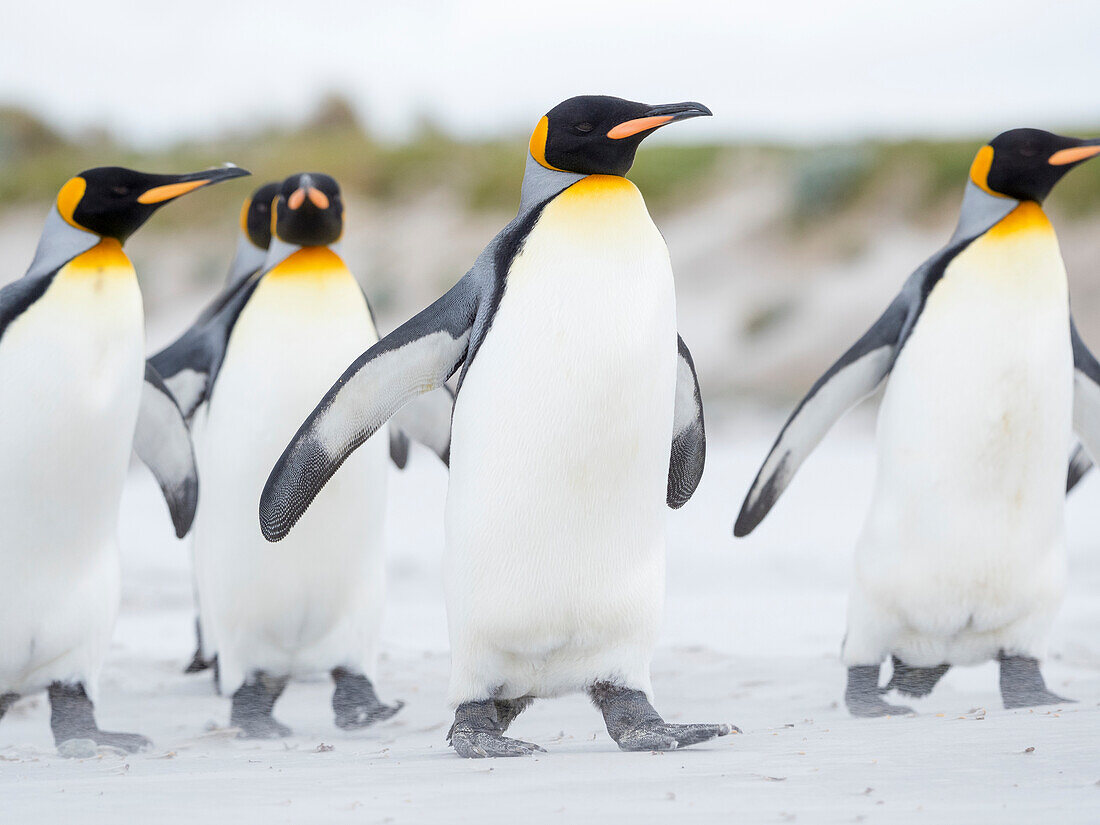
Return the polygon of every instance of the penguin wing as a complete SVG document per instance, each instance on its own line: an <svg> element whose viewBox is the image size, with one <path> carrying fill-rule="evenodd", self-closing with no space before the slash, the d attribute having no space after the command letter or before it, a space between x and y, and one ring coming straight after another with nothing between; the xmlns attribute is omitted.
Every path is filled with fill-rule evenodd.
<svg viewBox="0 0 1100 825"><path fill-rule="evenodd" d="M167 502L177 537L182 539L190 529L197 508L198 486L196 463L189 429L180 408L171 392L155 369L146 362L143 390L134 439L134 449L139 457L153 473Z"/></svg>
<svg viewBox="0 0 1100 825"><path fill-rule="evenodd" d="M443 297L372 346L344 372L299 429L275 465L262 492L259 511L261 529L267 540L276 541L285 536L347 457L381 427L403 405L442 386L465 360L481 298L484 280L478 269L472 269Z"/></svg>
<svg viewBox="0 0 1100 825"><path fill-rule="evenodd" d="M1084 448L1081 443L1077 443L1070 457L1067 473L1066 490L1067 495L1076 486L1083 476L1089 472L1094 466L1093 462Z"/></svg>
<svg viewBox="0 0 1100 825"><path fill-rule="evenodd" d="M673 433L666 497L667 505L674 510L680 508L691 498L702 476L705 461L706 443L702 404L697 375L690 352L681 337L677 335L678 351L676 391Z"/></svg>
<svg viewBox="0 0 1100 825"><path fill-rule="evenodd" d="M842 414L876 389L892 369L913 309L912 291L904 288L873 326L835 363L815 383L788 419L758 473L745 499L734 528L735 537L745 537L760 523L785 489L799 467Z"/></svg>
<svg viewBox="0 0 1100 825"><path fill-rule="evenodd" d="M9 325L15 320L41 297L49 287L60 268L42 275L29 275L18 279L4 286L0 291L0 339L4 335Z"/></svg>
<svg viewBox="0 0 1100 825"><path fill-rule="evenodd" d="M1092 467L1089 458L1094 460L1100 457L1100 364L1082 339L1071 316L1070 323L1072 348L1074 360L1074 396L1073 417L1074 429L1088 455L1079 457L1077 453L1071 458L1070 471L1067 481L1067 492Z"/></svg>
<svg viewBox="0 0 1100 825"><path fill-rule="evenodd" d="M445 466L449 466L451 419L455 396L450 387L444 383L439 388L417 396L397 411L390 420L391 457L400 470L404 468L408 452L408 442L410 438L427 447L438 456ZM394 455L394 434L404 438L404 453L398 446L398 456Z"/></svg>
<svg viewBox="0 0 1100 825"><path fill-rule="evenodd" d="M193 325L171 344L150 358L148 362L161 377L174 396L186 420L190 420L199 406L210 397L233 327L259 282L258 270L249 278L223 290L203 311Z"/></svg>

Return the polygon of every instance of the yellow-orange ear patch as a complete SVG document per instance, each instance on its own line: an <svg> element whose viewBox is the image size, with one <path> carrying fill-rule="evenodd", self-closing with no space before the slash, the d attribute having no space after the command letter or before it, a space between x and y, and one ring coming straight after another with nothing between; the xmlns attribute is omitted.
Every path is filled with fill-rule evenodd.
<svg viewBox="0 0 1100 825"><path fill-rule="evenodd" d="M77 176L66 182L59 192L56 201L57 208L59 213L65 221L76 228L83 229L75 220L73 216L74 211L86 191L86 181L81 177Z"/></svg>
<svg viewBox="0 0 1100 825"><path fill-rule="evenodd" d="M530 138L529 149L531 156L542 166L548 169L559 171L563 171L549 164L546 159L545 154L549 123L548 119L545 115L537 125Z"/></svg>
<svg viewBox="0 0 1100 825"><path fill-rule="evenodd" d="M270 231L272 238L278 237L276 230L277 222L277 207L279 200L278 196L273 199L271 206Z"/></svg>
<svg viewBox="0 0 1100 825"><path fill-rule="evenodd" d="M987 145L981 148L976 155L969 172L970 180L985 192L998 197L1005 197L988 186L988 176L994 157L994 150L991 146Z"/></svg>
<svg viewBox="0 0 1100 825"><path fill-rule="evenodd" d="M252 199L250 198L246 198L243 204L240 215L240 228L243 233L248 234L247 222L249 211L251 207Z"/></svg>
<svg viewBox="0 0 1100 825"><path fill-rule="evenodd" d="M152 188L141 194L138 198L138 203L146 205L161 203L190 192L207 184L210 181L206 179L169 184Z"/></svg>

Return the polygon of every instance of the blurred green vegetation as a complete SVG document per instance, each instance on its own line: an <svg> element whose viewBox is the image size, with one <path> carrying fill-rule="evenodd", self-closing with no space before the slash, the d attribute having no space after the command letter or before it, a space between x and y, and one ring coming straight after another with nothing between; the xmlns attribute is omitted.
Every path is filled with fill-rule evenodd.
<svg viewBox="0 0 1100 825"><path fill-rule="evenodd" d="M473 211L513 209L517 204L525 154L526 135L497 140L459 141L427 120L403 143L377 139L357 118L351 106L339 96L326 97L309 121L297 128L267 129L142 151L119 142L103 130L94 130L67 138L26 110L0 106L0 207L50 200L64 181L86 167L117 164L155 171L189 171L231 161L251 170L256 184L300 171L322 171L335 176L349 193L384 203L408 200L436 189L447 192ZM813 147L788 147L735 144L655 145L640 153L630 176L640 187L651 206L660 211L709 191L737 184L737 177L763 168L787 188L791 229L860 205L869 199L888 197L893 190L905 194L899 211L913 220L957 204L973 154L981 139L940 141L867 142ZM1063 216L1078 217L1100 212L1100 163L1084 165L1058 187L1052 206ZM182 199L160 222L198 224L214 222L239 203L242 187L216 187L202 198Z"/></svg>

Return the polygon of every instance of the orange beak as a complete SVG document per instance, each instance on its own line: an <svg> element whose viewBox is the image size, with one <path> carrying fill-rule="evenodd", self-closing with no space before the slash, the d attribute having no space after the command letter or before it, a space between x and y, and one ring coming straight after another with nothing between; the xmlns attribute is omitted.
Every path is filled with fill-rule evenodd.
<svg viewBox="0 0 1100 825"><path fill-rule="evenodd" d="M709 116L713 113L704 105L693 102L688 103L666 104L651 107L642 117L632 119L619 124L608 131L606 138L617 140L626 138L658 128L671 122L701 116Z"/></svg>
<svg viewBox="0 0 1100 825"><path fill-rule="evenodd" d="M1055 166L1066 165L1082 161L1100 154L1100 145L1094 144L1092 145L1084 145L1060 150L1056 152L1048 159L1048 163Z"/></svg>
<svg viewBox="0 0 1100 825"><path fill-rule="evenodd" d="M299 188L288 198L287 203L288 207L292 210L296 210L301 207L307 197L313 205L320 209L327 209L330 204L329 200L325 194L317 188L311 186L306 188Z"/></svg>

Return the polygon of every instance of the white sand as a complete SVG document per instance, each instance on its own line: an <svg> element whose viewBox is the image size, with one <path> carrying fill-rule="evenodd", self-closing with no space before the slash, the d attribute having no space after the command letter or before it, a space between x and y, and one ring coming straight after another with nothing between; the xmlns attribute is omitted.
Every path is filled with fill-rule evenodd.
<svg viewBox="0 0 1100 825"><path fill-rule="evenodd" d="M527 760L464 761L454 756L443 740L451 718L443 703L447 672L446 631L439 574L446 475L430 455L418 449L405 474L394 474L391 507L391 590L379 687L383 699L405 698L407 706L394 720L356 734L341 733L332 723L328 680L293 684L275 711L296 733L285 742L237 742L226 731L228 701L213 694L208 676L180 674L191 651L191 600L186 546L172 539L168 519L149 475L136 469L123 506L124 604L102 687L99 719L104 728L141 731L156 742L149 753L68 761L55 755L44 695L24 699L0 722L0 823L386 822L403 823L650 821L1004 823L1094 823L1100 821L1100 482L1091 477L1071 498L1068 519L1073 576L1045 672L1053 690L1081 701L1061 708L1006 712L1001 708L994 665L952 671L913 717L855 721L839 706L845 674L838 661L851 549L873 481L872 446L865 413L846 420L811 459L772 515L749 540L733 541L730 528L741 498L779 423L771 418L712 423L708 469L696 498L670 518L669 589L664 639L653 663L658 709L673 721L732 721L746 732L688 750L665 754L621 754L606 735L597 712L580 697L541 702L515 723L514 735L542 744L549 752Z"/></svg>

